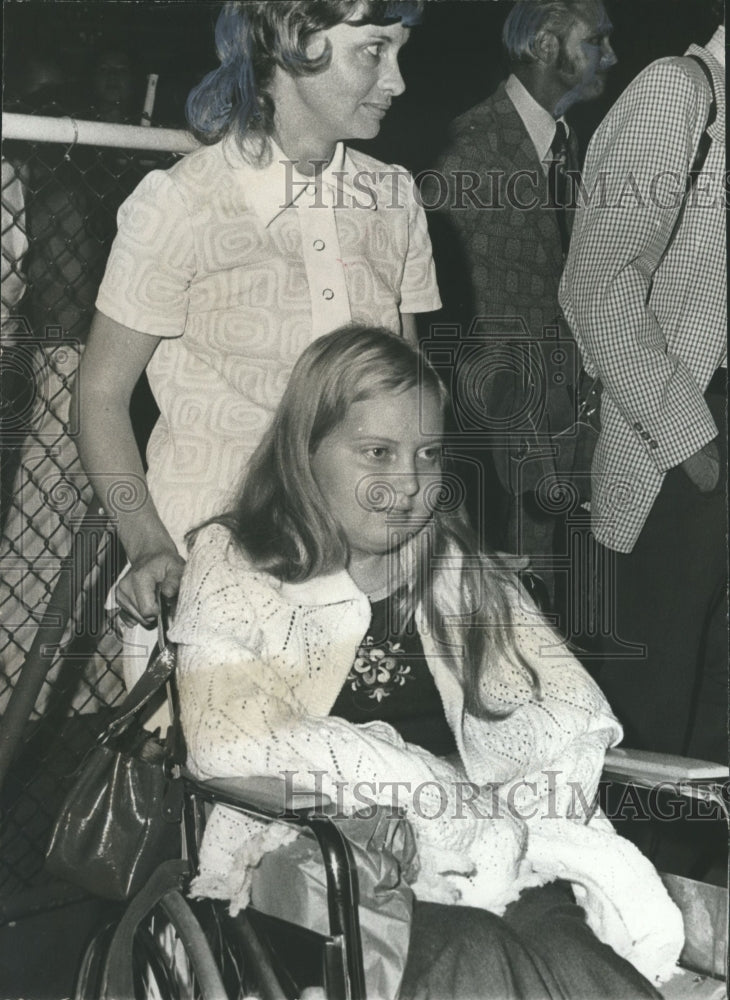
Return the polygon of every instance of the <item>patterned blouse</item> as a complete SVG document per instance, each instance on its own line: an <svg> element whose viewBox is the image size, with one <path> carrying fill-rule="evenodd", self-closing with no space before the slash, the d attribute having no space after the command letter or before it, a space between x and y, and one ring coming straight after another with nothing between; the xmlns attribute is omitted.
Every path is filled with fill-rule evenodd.
<svg viewBox="0 0 730 1000"><path fill-rule="evenodd" d="M97 308L109 318L139 332L163 338L146 370L161 414L150 439L147 452L149 489L163 521L184 554L184 532L225 505L246 461L253 453L281 397L295 361L311 341L343 324L357 322L400 331L400 314L436 310L440 305L425 215L414 194L412 177L405 171L340 146L317 186L296 171L275 147L271 164L258 168L247 163L232 144L224 142L192 152L167 171L151 171L119 211L118 231L97 300Z"/></svg>

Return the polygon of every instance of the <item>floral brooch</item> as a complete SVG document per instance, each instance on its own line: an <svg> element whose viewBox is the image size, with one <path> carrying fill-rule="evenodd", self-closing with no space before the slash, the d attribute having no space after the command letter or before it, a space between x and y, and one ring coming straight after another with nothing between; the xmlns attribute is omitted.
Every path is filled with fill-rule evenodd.
<svg viewBox="0 0 730 1000"><path fill-rule="evenodd" d="M348 676L348 681L353 691L361 691L378 702L391 695L396 688L404 686L407 681L413 679L410 666L400 660L405 654L400 644L388 640L376 646L372 637L368 636L358 650L356 658Z"/></svg>

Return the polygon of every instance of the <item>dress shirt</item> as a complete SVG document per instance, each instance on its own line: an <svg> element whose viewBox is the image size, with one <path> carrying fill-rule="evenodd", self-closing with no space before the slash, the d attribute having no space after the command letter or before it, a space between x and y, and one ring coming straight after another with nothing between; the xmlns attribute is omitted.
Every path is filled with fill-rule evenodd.
<svg viewBox="0 0 730 1000"><path fill-rule="evenodd" d="M724 70L725 66L725 27L721 24L705 47L707 52L721 65Z"/></svg>
<svg viewBox="0 0 730 1000"><path fill-rule="evenodd" d="M511 74L505 84L506 92L523 122L542 164L546 176L552 160L551 147L556 133L556 118L540 105L516 76ZM568 138L570 135L570 128L562 116L558 120L563 122Z"/></svg>

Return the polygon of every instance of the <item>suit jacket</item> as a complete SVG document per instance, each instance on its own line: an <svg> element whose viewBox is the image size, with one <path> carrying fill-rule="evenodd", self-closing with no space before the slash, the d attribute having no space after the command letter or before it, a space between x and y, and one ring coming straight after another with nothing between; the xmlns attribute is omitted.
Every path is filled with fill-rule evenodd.
<svg viewBox="0 0 730 1000"><path fill-rule="evenodd" d="M691 59L671 57L653 63L627 88L593 137L587 154L584 187L595 195L578 210L561 295L566 314L582 350L587 370L600 376L604 387L601 408L602 429L592 464L592 519L595 536L606 546L622 552L631 552L661 487L665 474L716 436L718 431L702 394L726 355L727 303L724 183L725 159L725 69L705 50L693 45L688 51L699 55L711 70L717 106L716 120L709 130L712 142L692 197L682 204L686 180L708 119L711 95L704 73Z"/></svg>
<svg viewBox="0 0 730 1000"><path fill-rule="evenodd" d="M454 121L448 143L438 165L438 173L425 186L426 206L437 205L441 210L429 214L446 319L461 323L462 340L484 340L483 350L470 351L471 375L455 384L455 392L478 398L484 407L484 431L494 450L495 465L505 488L517 493L533 488L546 472L554 471L552 435L572 423L575 407L568 387L576 385L577 349L561 315L557 296L564 261L557 218L549 201L547 179L531 139L502 82L493 95ZM572 129L570 139L574 163L579 158Z"/></svg>

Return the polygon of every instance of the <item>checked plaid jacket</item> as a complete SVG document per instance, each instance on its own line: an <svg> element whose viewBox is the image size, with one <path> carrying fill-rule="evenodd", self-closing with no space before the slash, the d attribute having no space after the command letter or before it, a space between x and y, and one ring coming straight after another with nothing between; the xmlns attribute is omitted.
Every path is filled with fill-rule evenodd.
<svg viewBox="0 0 730 1000"><path fill-rule="evenodd" d="M657 61L644 70L623 93L593 137L585 160L583 199L576 212L571 247L561 286L560 301L583 355L586 371L602 379L601 432L592 463L592 527L599 542L619 552L631 552L668 472L715 437L718 431L702 395L717 368L725 364L727 315L724 183L725 165L725 68L705 49L692 45L687 52L702 58L712 75L718 113L708 131L712 142L693 191L684 199L685 188L710 111L712 96L704 72L692 59L672 57Z"/></svg>

